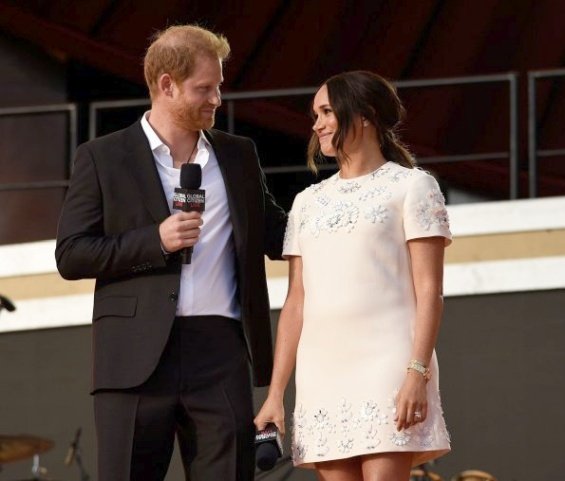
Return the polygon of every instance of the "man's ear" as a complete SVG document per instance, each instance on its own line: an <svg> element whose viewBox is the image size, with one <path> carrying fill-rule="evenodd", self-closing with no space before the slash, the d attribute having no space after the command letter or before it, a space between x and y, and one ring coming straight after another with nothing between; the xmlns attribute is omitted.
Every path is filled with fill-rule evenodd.
<svg viewBox="0 0 565 481"><path fill-rule="evenodd" d="M168 97L172 96L175 84L172 78L168 73L164 73L159 77L158 82L158 88L160 92L164 95Z"/></svg>

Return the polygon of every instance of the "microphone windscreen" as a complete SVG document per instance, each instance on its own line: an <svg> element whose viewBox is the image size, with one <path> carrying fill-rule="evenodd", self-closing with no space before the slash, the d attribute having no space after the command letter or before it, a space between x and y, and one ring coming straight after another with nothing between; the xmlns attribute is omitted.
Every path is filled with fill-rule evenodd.
<svg viewBox="0 0 565 481"><path fill-rule="evenodd" d="M181 165L180 180L180 187L184 189L199 189L201 184L202 176L202 170L200 164L190 163L185 163Z"/></svg>
<svg viewBox="0 0 565 481"><path fill-rule="evenodd" d="M276 446L272 443L263 443L258 446L256 452L256 464L259 469L263 471L271 470L274 466L277 460L280 455L280 453Z"/></svg>

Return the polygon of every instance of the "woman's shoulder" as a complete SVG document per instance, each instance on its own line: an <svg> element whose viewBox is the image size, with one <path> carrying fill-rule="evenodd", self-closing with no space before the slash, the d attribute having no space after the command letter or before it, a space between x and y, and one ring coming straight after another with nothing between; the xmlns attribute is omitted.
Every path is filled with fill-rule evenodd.
<svg viewBox="0 0 565 481"><path fill-rule="evenodd" d="M316 195L325 189L333 182L337 179L337 173L329 177L320 181L321 182L314 183L308 186L298 194L303 197L307 197L312 195Z"/></svg>
<svg viewBox="0 0 565 481"><path fill-rule="evenodd" d="M419 166L410 167L406 167L395 162L389 162L387 166L388 173L390 180L396 183L403 184L407 187L416 183L424 182L422 183L436 182L435 177L428 171Z"/></svg>

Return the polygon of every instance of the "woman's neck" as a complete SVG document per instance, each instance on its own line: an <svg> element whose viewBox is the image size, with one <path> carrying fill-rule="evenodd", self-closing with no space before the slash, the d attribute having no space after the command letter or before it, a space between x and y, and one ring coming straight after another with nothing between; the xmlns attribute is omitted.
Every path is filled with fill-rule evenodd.
<svg viewBox="0 0 565 481"><path fill-rule="evenodd" d="M341 162L339 175L343 179L358 177L373 172L387 162L382 153L378 145L368 145L361 147L356 151L347 153L348 157Z"/></svg>

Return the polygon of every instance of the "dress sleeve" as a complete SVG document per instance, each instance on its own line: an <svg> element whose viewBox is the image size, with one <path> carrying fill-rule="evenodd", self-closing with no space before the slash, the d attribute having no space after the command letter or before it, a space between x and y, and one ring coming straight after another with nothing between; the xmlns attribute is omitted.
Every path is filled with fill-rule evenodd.
<svg viewBox="0 0 565 481"><path fill-rule="evenodd" d="M436 180L430 174L423 174L416 177L408 188L404 202L403 213L405 240L407 241L412 239L437 236L444 237L446 246L450 244L452 239L452 235L449 228L449 223L448 214L445 205L445 200Z"/></svg>
<svg viewBox="0 0 565 481"><path fill-rule="evenodd" d="M288 216L283 245L283 258L287 258L290 256L299 256L301 255L298 237L299 233L300 219L301 215L300 198L300 193L295 198L290 212Z"/></svg>

